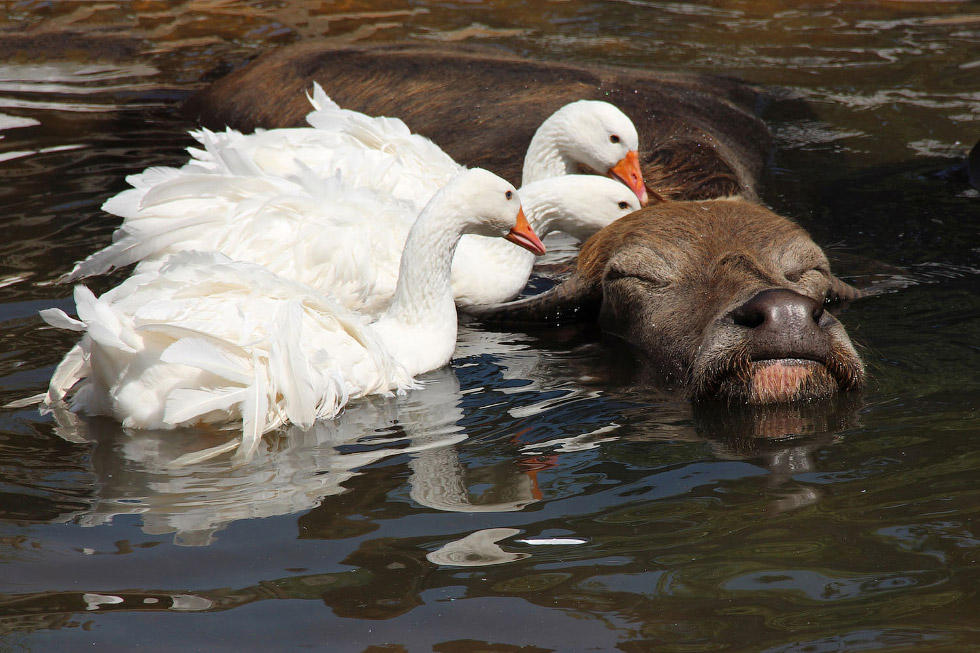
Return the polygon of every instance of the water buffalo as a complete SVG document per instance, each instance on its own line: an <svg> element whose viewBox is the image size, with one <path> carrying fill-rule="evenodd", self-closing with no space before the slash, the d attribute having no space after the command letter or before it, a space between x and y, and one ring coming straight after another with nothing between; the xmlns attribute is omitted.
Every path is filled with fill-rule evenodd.
<svg viewBox="0 0 980 653"><path fill-rule="evenodd" d="M272 51L199 92L185 103L184 113L213 130L229 126L242 130L303 125L310 108L306 95L316 80L339 105L374 115L397 116L415 132L428 136L463 165L484 167L519 184L523 157L534 131L546 117L564 104L579 99L600 99L614 103L631 118L639 130L642 170L650 192L666 199L703 199L736 194L755 200L770 141L766 125L754 114L765 96L757 87L723 77L537 62L461 46L450 49L414 44L333 46L313 41Z"/></svg>
<svg viewBox="0 0 980 653"><path fill-rule="evenodd" d="M602 330L627 342L667 380L685 388L694 399L718 398L758 404L814 398L862 386L864 367L842 325L826 309L828 305L858 297L860 292L832 275L826 255L800 226L756 204L733 198L706 201L668 202L647 207L606 227L582 245L575 272L563 283L545 293L507 304L466 309L487 321L513 323L558 323L596 319Z"/></svg>

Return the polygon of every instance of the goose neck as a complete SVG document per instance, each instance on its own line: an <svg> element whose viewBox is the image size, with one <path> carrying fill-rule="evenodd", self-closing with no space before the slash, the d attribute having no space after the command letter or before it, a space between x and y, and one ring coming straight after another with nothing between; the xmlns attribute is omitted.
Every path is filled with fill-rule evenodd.
<svg viewBox="0 0 980 653"><path fill-rule="evenodd" d="M557 119L554 116L539 127L532 139L526 154L522 176L522 186L543 179L570 174L576 171L575 161L566 152L564 121Z"/></svg>
<svg viewBox="0 0 980 653"><path fill-rule="evenodd" d="M399 274L393 299L384 317L408 325L434 324L437 320L456 319L450 276L452 259L462 231L460 218L440 203L427 207L415 222L408 235L400 261Z"/></svg>

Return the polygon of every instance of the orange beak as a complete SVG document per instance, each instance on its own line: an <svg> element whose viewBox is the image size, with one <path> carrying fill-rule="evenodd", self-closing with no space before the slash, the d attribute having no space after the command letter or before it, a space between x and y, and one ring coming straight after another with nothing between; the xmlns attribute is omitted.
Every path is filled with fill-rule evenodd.
<svg viewBox="0 0 980 653"><path fill-rule="evenodd" d="M530 226L527 220L522 208L520 208L516 218L516 225L503 237L506 239L530 251L536 255L542 255L546 252L546 248Z"/></svg>
<svg viewBox="0 0 980 653"><path fill-rule="evenodd" d="M636 195L640 202L641 206L646 206L650 200L643 179L639 161L638 152L634 150L630 152L612 168L607 173L609 177L619 180L630 188Z"/></svg>

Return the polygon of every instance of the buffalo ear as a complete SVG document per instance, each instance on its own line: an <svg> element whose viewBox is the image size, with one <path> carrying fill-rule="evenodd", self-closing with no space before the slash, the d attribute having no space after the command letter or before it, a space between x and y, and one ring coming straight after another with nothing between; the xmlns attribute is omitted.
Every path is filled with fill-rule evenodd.
<svg viewBox="0 0 980 653"><path fill-rule="evenodd" d="M601 287L597 284L584 281L582 277L576 274L550 290L538 295L515 301L497 304L461 307L460 311L473 316L486 323L505 324L535 324L560 325L594 319L600 308L602 297Z"/></svg>
<svg viewBox="0 0 980 653"><path fill-rule="evenodd" d="M866 296L865 292L841 280L832 274L830 277L830 289L827 296L827 300L833 303L849 301L857 299Z"/></svg>

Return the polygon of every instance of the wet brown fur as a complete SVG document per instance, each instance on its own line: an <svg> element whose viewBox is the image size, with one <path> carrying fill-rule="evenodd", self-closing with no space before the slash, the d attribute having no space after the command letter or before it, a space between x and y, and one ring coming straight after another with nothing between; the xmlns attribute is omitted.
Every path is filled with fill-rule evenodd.
<svg viewBox="0 0 980 653"><path fill-rule="evenodd" d="M212 129L232 127L248 132L258 127L300 126L310 109L306 96L315 79L339 105L374 115L401 117L413 131L431 138L462 164L487 168L519 184L524 152L537 126L563 104L580 98L608 100L622 109L636 124L641 140L640 152L645 178L652 192L667 199L702 199L737 194L754 200L770 142L767 129L754 113L763 97L759 89L728 78L538 62L464 46L451 48L412 44L361 46L337 46L314 42L288 47L269 53L212 85L186 102L185 113Z"/></svg>

